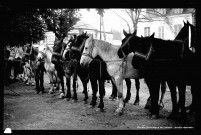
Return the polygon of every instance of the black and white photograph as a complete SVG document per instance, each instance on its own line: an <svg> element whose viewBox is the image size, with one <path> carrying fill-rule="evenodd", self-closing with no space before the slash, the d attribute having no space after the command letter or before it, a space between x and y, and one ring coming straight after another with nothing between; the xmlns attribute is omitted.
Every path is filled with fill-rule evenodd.
<svg viewBox="0 0 201 135"><path fill-rule="evenodd" d="M3 91L3 133L8 134L13 133L17 130L138 130L136 131L154 130L196 131L198 125L197 116L199 105L199 97L197 93L200 81L197 79L198 75L199 62L196 38L197 34L196 28L198 24L196 22L197 8L48 8L44 7L32 8L17 8L6 6L1 6L2 17L1 28L4 34L3 39Z"/></svg>

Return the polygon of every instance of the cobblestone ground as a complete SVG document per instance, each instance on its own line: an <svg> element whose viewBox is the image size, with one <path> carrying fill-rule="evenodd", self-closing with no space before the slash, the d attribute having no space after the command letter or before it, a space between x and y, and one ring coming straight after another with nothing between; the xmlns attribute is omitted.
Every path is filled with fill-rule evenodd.
<svg viewBox="0 0 201 135"><path fill-rule="evenodd" d="M3 129L8 127L14 130L30 130L52 129L50 130L59 129L66 130L70 129L79 130L93 130L97 129L104 130L110 130L129 129L140 130L175 129L194 129L195 120L193 114L188 114L186 122L182 123L180 121L167 119L167 117L170 113L172 105L171 104L170 92L167 87L164 102L164 108L160 112L160 118L156 120L151 120L148 115L147 116L148 111L144 109L145 104L147 99L149 95L147 87L142 78L140 81L140 104L136 106L133 105L135 98L135 82L136 81L132 80L131 94L132 92L131 100L126 104L123 116L115 116L114 113L117 106L117 100L113 101L109 100L109 97L111 93L111 83L105 83L106 91L106 95L104 98L105 107L105 111L101 112L97 111L97 107L95 108L89 108L89 103L91 100L91 90L90 83L88 83L89 100L88 104L84 104L83 100L84 96L82 93L82 84L78 78L78 103L72 103L72 101L67 101L63 99L59 99L59 91L55 91L55 93L51 95L47 93L41 94L35 94L34 86L26 86L22 81L18 81L7 86L4 86L4 111ZM190 87L187 87L186 96L186 107L191 103L191 96ZM45 91L48 92L49 86L49 80L45 73L45 81L44 83ZM126 86L124 81L123 87L124 89L124 97L126 94Z"/></svg>

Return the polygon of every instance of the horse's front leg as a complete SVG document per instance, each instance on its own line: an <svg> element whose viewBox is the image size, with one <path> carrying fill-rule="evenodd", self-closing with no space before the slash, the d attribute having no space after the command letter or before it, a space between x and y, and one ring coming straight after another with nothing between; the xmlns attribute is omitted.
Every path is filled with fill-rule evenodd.
<svg viewBox="0 0 201 135"><path fill-rule="evenodd" d="M74 103L75 102L78 100L77 98L76 85L77 80L77 76L76 73L73 77L73 91L74 95L73 93L73 99L72 97Z"/></svg>
<svg viewBox="0 0 201 135"><path fill-rule="evenodd" d="M117 88L119 102L118 107L116 110L115 116L116 115L122 115L123 113L124 104L123 95L123 78L122 77L117 75L117 76L114 77L113 80Z"/></svg>
<svg viewBox="0 0 201 135"><path fill-rule="evenodd" d="M59 98L62 98L60 99L64 98L65 95L63 94L65 93L64 88L64 83L63 74L60 72L58 72L58 77L60 81L62 89L63 90L59 90L60 94ZM59 87L59 82L58 84L58 89Z"/></svg>
<svg viewBox="0 0 201 135"><path fill-rule="evenodd" d="M35 80L36 84L36 89L35 87L36 90L37 95L40 91L39 82L39 78L38 71L34 71Z"/></svg>
<svg viewBox="0 0 201 135"><path fill-rule="evenodd" d="M96 96L98 90L97 79L93 78L90 78L91 85L92 89L92 99L90 103L90 108L94 108L96 104L97 97Z"/></svg>
<svg viewBox="0 0 201 135"><path fill-rule="evenodd" d="M129 99L130 101L131 94L131 90L130 92L131 87L131 83L130 79L125 79L126 84L127 88L127 93L126 97L124 101L126 103L128 103Z"/></svg>
<svg viewBox="0 0 201 135"><path fill-rule="evenodd" d="M43 86L44 82L44 72L41 68L38 74L39 78L38 83L39 83L41 92L44 93L45 92L44 89L44 84Z"/></svg>
<svg viewBox="0 0 201 135"><path fill-rule="evenodd" d="M105 80L101 79L97 81L99 81L99 97L100 95L99 99L100 97L100 102L98 106L98 107L102 113L104 111L103 108L104 108L104 104L103 99L105 95Z"/></svg>
<svg viewBox="0 0 201 135"><path fill-rule="evenodd" d="M87 82L85 81L83 82L84 94L85 94L84 103L87 104L88 96L87 86Z"/></svg>
<svg viewBox="0 0 201 135"><path fill-rule="evenodd" d="M117 95L117 90L116 86L112 80L111 79L112 87L112 93L110 97L108 98L112 100L116 99Z"/></svg>
<svg viewBox="0 0 201 135"><path fill-rule="evenodd" d="M51 72L47 72L48 75L50 80L50 87L49 94L53 94L54 92L53 78L53 73Z"/></svg>
<svg viewBox="0 0 201 135"><path fill-rule="evenodd" d="M139 79L135 79L135 83L136 91L136 98L134 104L135 105L139 105L140 99L139 100L139 95L140 83Z"/></svg>
<svg viewBox="0 0 201 135"><path fill-rule="evenodd" d="M69 101L71 97L71 76L67 74L64 76L66 76L66 80L67 92L65 93L66 101Z"/></svg>

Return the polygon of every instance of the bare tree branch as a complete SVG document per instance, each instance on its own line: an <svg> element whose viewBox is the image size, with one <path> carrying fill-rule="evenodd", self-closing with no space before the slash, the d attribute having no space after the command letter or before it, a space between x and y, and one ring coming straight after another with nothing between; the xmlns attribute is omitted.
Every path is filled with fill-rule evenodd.
<svg viewBox="0 0 201 135"><path fill-rule="evenodd" d="M129 31L129 33L131 33L131 29L129 24L128 21L115 12L116 11L111 10L111 11L123 20L125 21L128 27Z"/></svg>

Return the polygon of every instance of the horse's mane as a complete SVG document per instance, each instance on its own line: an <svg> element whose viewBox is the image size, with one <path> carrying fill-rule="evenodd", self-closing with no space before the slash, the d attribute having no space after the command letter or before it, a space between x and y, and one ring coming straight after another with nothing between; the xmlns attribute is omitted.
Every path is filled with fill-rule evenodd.
<svg viewBox="0 0 201 135"><path fill-rule="evenodd" d="M113 45L110 43L106 41L96 39L92 39L94 40L96 45L100 48L102 49L100 50L103 50L105 52L110 52L110 50L114 49L112 48L117 48L118 46Z"/></svg>

